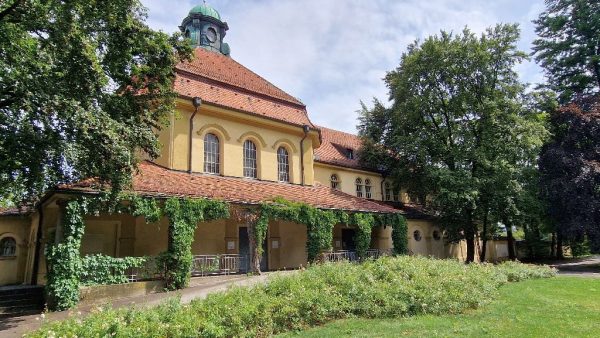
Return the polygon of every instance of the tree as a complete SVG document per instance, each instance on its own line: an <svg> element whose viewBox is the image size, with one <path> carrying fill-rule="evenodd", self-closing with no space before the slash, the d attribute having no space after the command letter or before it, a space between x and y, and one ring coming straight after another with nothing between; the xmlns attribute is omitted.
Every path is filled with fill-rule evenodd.
<svg viewBox="0 0 600 338"><path fill-rule="evenodd" d="M576 242L583 242L587 235L593 252L600 252L600 97L593 98L581 99L560 108L551 115L551 122L553 139L544 146L539 162L541 177L542 192L548 204L548 213L554 222L557 235L557 257L562 259L562 244L567 241Z"/></svg>
<svg viewBox="0 0 600 338"><path fill-rule="evenodd" d="M166 121L166 116L174 110L175 94L172 87L175 65L191 54L190 47L177 37L154 31L145 25L146 12L138 0L79 0L65 1L43 0L13 0L0 3L0 183L0 198L10 198L16 203L34 199L47 189L57 184L90 177L94 177L118 190L127 183L142 153L156 158L159 148L156 133Z"/></svg>
<svg viewBox="0 0 600 338"><path fill-rule="evenodd" d="M534 21L539 38L535 40L533 49L537 60L546 71L548 82L548 87L558 93L561 103L568 103L574 94L588 94L598 93L600 89L600 2L585 0L546 0L547 9Z"/></svg>
<svg viewBox="0 0 600 338"><path fill-rule="evenodd" d="M527 56L516 48L519 32L517 25L497 25L478 37L467 29L457 35L443 32L438 36L431 36L422 43L414 42L403 55L399 68L388 73L385 79L393 104L387 109L377 100L373 109L362 108L359 130L364 140L362 159L384 170L411 194L428 203L438 214L451 240L465 239L467 244L467 263L475 259L475 241L479 227L485 215L500 217L500 199L491 193L508 182L517 181L524 163L532 163L531 155L541 145L545 131L535 112L527 108L524 88L512 68Z"/></svg>

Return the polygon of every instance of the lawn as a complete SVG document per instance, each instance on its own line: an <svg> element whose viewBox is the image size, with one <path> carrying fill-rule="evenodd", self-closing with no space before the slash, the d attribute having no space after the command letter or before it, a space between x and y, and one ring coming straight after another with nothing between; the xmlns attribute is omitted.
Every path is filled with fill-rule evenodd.
<svg viewBox="0 0 600 338"><path fill-rule="evenodd" d="M439 316L425 315L399 319L372 320L360 319L351 319L341 320L302 332L283 335L280 337L440 337L479 337L483 336L500 337L597 337L600 330L600 279L576 277L558 277L549 279L541 279L507 284L501 287L499 297L491 303L477 310L473 310L461 315L445 315Z"/></svg>

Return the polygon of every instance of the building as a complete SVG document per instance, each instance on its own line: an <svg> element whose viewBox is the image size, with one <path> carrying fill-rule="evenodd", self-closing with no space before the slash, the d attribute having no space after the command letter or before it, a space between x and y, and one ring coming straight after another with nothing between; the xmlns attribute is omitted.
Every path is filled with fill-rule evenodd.
<svg viewBox="0 0 600 338"><path fill-rule="evenodd" d="M360 140L357 136L312 124L303 103L237 62L230 55L230 47L223 41L229 27L215 10L205 4L194 7L179 27L196 47L194 60L176 66L177 75L174 85L179 95L176 115L171 116L170 126L160 132L159 138L163 146L161 156L153 162L144 161L133 181L133 191L140 194L159 197L179 196L225 200L236 205L256 205L278 197L324 209L379 213L403 213L408 220L409 251L414 254L442 257L462 257L463 245L445 244L442 232L431 218L416 205L411 204L408 195L394 191L379 171L361 167L357 154L360 148ZM45 246L56 241L61 224L60 201L78 195L90 194L95 191L85 182L73 185L58 187L47 194L35 210L3 210L0 219L0 284L44 284L46 272ZM164 219L147 225L142 218L126 214L102 214L98 216L87 216L80 254L102 254L115 257L136 256L156 256L168 248L168 222ZM196 230L192 251L199 266L207 266L209 261L226 257L239 260L249 254L248 228L233 218L200 224ZM299 267L307 264L307 231L304 225L290 222L270 221L261 264L264 271ZM333 229L332 258L341 257L353 258L355 228L338 224ZM391 227L380 227L372 231L371 248L377 254L392 249Z"/></svg>

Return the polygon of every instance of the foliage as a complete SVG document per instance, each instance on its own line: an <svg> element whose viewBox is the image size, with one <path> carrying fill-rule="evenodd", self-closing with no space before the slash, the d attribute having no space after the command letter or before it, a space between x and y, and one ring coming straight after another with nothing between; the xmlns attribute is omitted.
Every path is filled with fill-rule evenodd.
<svg viewBox="0 0 600 338"><path fill-rule="evenodd" d="M164 213L169 219L169 241L168 250L161 255L162 262L166 268L165 275L166 288L172 290L184 288L189 282L193 258L191 250L191 245L194 239L194 234L196 227L199 222L206 222L229 217L229 204L223 201L218 200L198 199L188 199L170 198L165 202L164 209Z"/></svg>
<svg viewBox="0 0 600 338"><path fill-rule="evenodd" d="M129 282L129 279L126 273L128 269L142 266L146 259L146 257L127 257L117 258L100 254L84 256L81 261L80 285L97 285L120 284Z"/></svg>
<svg viewBox="0 0 600 338"><path fill-rule="evenodd" d="M330 249L333 237L333 227L341 221L339 217L343 212L337 212L321 210L304 203L291 202L281 198L277 198L272 201L261 204L260 211L260 219L257 226L262 231L256 231L256 237L259 253L262 253L262 244L265 239L269 219L283 220L306 225L307 229L307 250L309 263L316 260L321 251Z"/></svg>
<svg viewBox="0 0 600 338"><path fill-rule="evenodd" d="M596 1L566 0L546 0L547 9L534 21L538 38L533 42L536 59L545 70L549 82L548 87L558 93L562 103L568 103L577 95L588 95L600 92L600 2Z"/></svg>
<svg viewBox="0 0 600 338"><path fill-rule="evenodd" d="M519 283L513 283L501 287L497 300L477 311L469 311L461 315L417 316L411 318L370 319L352 318L338 321L298 333L292 332L277 337L329 338L366 337L477 337L487 336L492 337L587 337L600 330L600 308L597 303L600 296L597 278L557 277L549 279L530 280Z"/></svg>
<svg viewBox="0 0 600 338"><path fill-rule="evenodd" d="M39 330L32 333L28 337L39 337L52 334L56 336L179 337L265 337L282 332L300 330L336 319L357 317L370 318L396 318L420 314L454 314L486 304L496 295L498 287L507 282L507 276L502 269L489 265L466 265L450 260L438 260L405 256L384 258L359 264L339 263L312 266L304 271L275 277L267 284L249 288L234 288L224 292L210 295L205 299L193 300L189 305L180 305L178 298L153 309L110 309L88 315L83 318L70 318L61 322L55 321L47 323ZM518 276L536 278L552 275L532 273ZM534 269L523 265L522 270Z"/></svg>
<svg viewBox="0 0 600 338"><path fill-rule="evenodd" d="M276 198L272 201L261 205L260 210L260 216L256 226L256 243L264 243L269 219L284 220L307 225L307 250L309 262L314 262L323 250L330 250L333 238L333 228L336 224L357 225L358 231L355 240L359 257L366 257L366 250L370 247L371 229L376 226L393 226L396 231L406 231L406 222L403 216L399 214L358 213L350 214L341 210L321 210L303 203L291 202L281 198ZM406 234L402 235L398 233L393 242L396 254L407 254L407 241ZM262 246L258 244L259 255L262 253Z"/></svg>
<svg viewBox="0 0 600 338"><path fill-rule="evenodd" d="M357 226L357 230L354 238L356 254L362 259L367 257L367 250L369 249L371 242L371 232L375 222L374 217L370 214L357 213L352 215L351 219L353 224Z"/></svg>
<svg viewBox="0 0 600 338"><path fill-rule="evenodd" d="M556 275L556 269L545 266L532 265L524 264L513 261L507 261L495 266L502 274L504 274L509 282L517 282L529 279L546 278L551 277Z"/></svg>
<svg viewBox="0 0 600 338"><path fill-rule="evenodd" d="M176 94L172 85L175 75L175 64L191 56L191 47L176 35L171 37L162 32L153 31L145 24L146 10L139 0L82 0L60 1L30 0L7 0L0 3L0 159L0 182L2 198L12 198L17 205L24 199L33 199L55 184L93 177L117 190L127 184L142 152L154 158L159 155L159 143L155 132L165 124L170 113L174 111Z"/></svg>
<svg viewBox="0 0 600 338"><path fill-rule="evenodd" d="M439 216L451 240L467 239L467 261L473 261L475 254L475 235L484 219L502 221L504 217L522 213L517 207L518 192L523 191L539 149L547 135L544 125L544 117L536 98L525 94L525 89L513 68L527 56L515 47L520 35L516 25L497 25L478 37L466 28L461 34L442 33L411 45L403 55L399 67L388 73L385 79L393 102L389 109L377 100L372 110L363 106L359 129L365 143L360 158L368 166L381 168L397 185L407 189L410 195L428 204Z"/></svg>
<svg viewBox="0 0 600 338"><path fill-rule="evenodd" d="M154 198L143 197L136 194L122 194L120 200L129 201L129 211L131 215L135 217L142 216L145 218L146 223L154 223L159 221L162 216L162 210L160 204L158 200Z"/></svg>
<svg viewBox="0 0 600 338"><path fill-rule="evenodd" d="M48 246L45 254L47 262L47 281L45 289L49 308L55 310L64 310L75 306L79 300L79 296L80 274L82 267L80 256L80 248L85 226L83 217L87 212L87 203L83 200L73 200L67 202L64 208L64 212L62 225L63 237L62 241Z"/></svg>
<svg viewBox="0 0 600 338"><path fill-rule="evenodd" d="M588 237L592 252L600 252L600 147L600 98L597 97L576 102L563 107L552 114L550 119L553 135L552 140L545 145L539 159L542 192L547 202L547 211L555 226L559 238L568 241L583 241L584 237Z"/></svg>

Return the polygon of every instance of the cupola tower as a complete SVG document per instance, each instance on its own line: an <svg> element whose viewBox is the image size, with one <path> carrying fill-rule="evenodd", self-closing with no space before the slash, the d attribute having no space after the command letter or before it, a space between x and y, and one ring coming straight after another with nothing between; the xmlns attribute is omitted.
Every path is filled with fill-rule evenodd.
<svg viewBox="0 0 600 338"><path fill-rule="evenodd" d="M219 13L205 2L203 4L193 7L189 12L188 16L184 19L179 27L184 36L189 39L194 47L200 47L229 56L230 52L229 44L222 42L228 28L227 23L222 21Z"/></svg>

